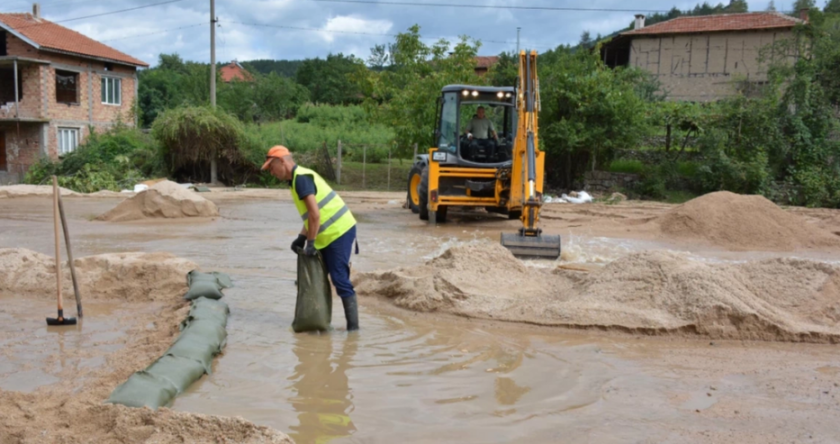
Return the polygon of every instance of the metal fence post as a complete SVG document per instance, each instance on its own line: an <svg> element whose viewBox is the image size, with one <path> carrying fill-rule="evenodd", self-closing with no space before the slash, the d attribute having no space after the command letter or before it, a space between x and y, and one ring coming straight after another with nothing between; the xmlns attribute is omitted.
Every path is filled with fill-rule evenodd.
<svg viewBox="0 0 840 444"><path fill-rule="evenodd" d="M418 144L416 143L414 143L413 147L414 155L412 159L412 163L413 162L415 158L416 159L418 151Z"/></svg>
<svg viewBox="0 0 840 444"><path fill-rule="evenodd" d="M363 190L366 189L366 153L367 145L363 145Z"/></svg>
<svg viewBox="0 0 840 444"><path fill-rule="evenodd" d="M337 162L336 177L336 184L340 185L341 181L342 157L342 144L340 140L338 140L337 145L337 157L336 164Z"/></svg>

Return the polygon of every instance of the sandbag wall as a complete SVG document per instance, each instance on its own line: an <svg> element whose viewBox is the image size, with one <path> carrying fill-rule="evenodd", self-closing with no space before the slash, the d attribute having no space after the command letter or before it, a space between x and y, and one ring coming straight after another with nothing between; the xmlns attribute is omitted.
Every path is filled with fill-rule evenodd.
<svg viewBox="0 0 840 444"><path fill-rule="evenodd" d="M219 300L222 296L221 289L231 287L230 279L225 275L214 273L200 273L195 271L188 273L187 280L190 289L184 297L192 302L188 317L180 324L181 333L166 353L144 370L136 372L125 382L116 388L106 402L125 405L131 407L147 407L154 409L171 404L175 397L183 392L193 383L206 373L210 375L213 358L221 352L226 342L226 326L229 310L227 304Z"/></svg>

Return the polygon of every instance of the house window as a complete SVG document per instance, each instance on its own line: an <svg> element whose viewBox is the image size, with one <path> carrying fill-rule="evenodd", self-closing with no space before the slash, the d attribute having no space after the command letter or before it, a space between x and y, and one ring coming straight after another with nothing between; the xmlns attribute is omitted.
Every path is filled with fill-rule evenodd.
<svg viewBox="0 0 840 444"><path fill-rule="evenodd" d="M14 68L10 67L0 67L0 106L1 106L7 103L13 103L15 100L15 92L14 81L15 75ZM17 90L18 94L18 101L23 100L23 77L19 67L18 70L18 86Z"/></svg>
<svg viewBox="0 0 840 444"><path fill-rule="evenodd" d="M121 105L121 79L108 77L103 77L101 80L101 100L103 104L117 105Z"/></svg>
<svg viewBox="0 0 840 444"><path fill-rule="evenodd" d="M64 155L75 151L78 145L79 137L79 128L58 128L58 140L59 156Z"/></svg>
<svg viewBox="0 0 840 444"><path fill-rule="evenodd" d="M0 30L0 56L6 56L8 55L7 44L7 32L2 30Z"/></svg>
<svg viewBox="0 0 840 444"><path fill-rule="evenodd" d="M78 103L78 73L56 70L56 99L57 103L74 104Z"/></svg>

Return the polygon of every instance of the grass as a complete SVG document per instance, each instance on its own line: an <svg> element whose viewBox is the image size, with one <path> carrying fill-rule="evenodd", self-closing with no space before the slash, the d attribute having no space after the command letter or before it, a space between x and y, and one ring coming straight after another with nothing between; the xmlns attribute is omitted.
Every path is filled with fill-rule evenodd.
<svg viewBox="0 0 840 444"><path fill-rule="evenodd" d="M389 187L388 163L369 163L365 166L362 162L342 162L341 183L335 187L340 190L403 191L407 189L408 174L412 165L411 160L401 159L392 159L390 175L390 185Z"/></svg>
<svg viewBox="0 0 840 444"><path fill-rule="evenodd" d="M611 162L608 168L608 172L621 173L626 173L641 174L645 169L644 163L638 160L620 159L616 159Z"/></svg>

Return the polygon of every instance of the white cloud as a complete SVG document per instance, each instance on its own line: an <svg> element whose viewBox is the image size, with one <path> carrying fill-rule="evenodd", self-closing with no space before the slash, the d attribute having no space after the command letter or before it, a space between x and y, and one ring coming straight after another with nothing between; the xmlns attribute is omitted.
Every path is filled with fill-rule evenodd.
<svg viewBox="0 0 840 444"><path fill-rule="evenodd" d="M328 19L326 24L321 29L320 35L325 42L333 42L338 34L350 37L357 36L361 37L364 34L383 34L388 33L394 24L389 20L385 20L367 19L356 16L336 16Z"/></svg>

